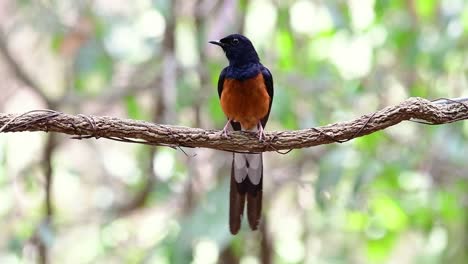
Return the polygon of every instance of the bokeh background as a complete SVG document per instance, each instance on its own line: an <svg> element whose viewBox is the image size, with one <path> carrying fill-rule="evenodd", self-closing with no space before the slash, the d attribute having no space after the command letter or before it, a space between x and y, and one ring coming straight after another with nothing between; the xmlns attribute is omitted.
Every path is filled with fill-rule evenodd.
<svg viewBox="0 0 468 264"><path fill-rule="evenodd" d="M287 155L265 153L264 218L261 232L251 232L245 223L239 235L230 236L227 223L230 154L206 149L177 150L116 142L104 139L74 140L64 135L40 133L0 134L0 263L375 263L468 263L468 121L436 127L406 122L377 133L347 142L293 151ZM105 115L211 129L224 127L225 119L219 105L216 84L219 72L227 63L221 50L207 42L234 32L244 33L253 41L264 64L272 70L275 83L275 98L267 130L286 130L306 128L352 119L414 96L432 99L443 97L468 97L468 4L462 0L332 0L300 1L126 0L0 0L0 112L16 113L36 109L49 108L75 114Z"/></svg>

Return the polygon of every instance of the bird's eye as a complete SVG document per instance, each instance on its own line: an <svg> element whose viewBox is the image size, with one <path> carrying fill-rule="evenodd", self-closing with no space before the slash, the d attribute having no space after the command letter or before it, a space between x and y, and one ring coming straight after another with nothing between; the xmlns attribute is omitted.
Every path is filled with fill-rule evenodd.
<svg viewBox="0 0 468 264"><path fill-rule="evenodd" d="M232 39L231 43L234 45L237 45L239 43L239 39L237 38L233 38L235 39Z"/></svg>

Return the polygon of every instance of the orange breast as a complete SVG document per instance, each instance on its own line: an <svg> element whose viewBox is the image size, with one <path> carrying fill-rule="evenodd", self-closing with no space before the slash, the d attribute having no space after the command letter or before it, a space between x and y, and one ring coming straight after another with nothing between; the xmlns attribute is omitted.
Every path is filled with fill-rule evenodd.
<svg viewBox="0 0 468 264"><path fill-rule="evenodd" d="M253 78L246 80L225 79L223 89L221 96L221 107L225 114L228 118L241 123L242 128L250 130L255 127L261 119L267 115L269 108L270 100L262 74L261 73Z"/></svg>

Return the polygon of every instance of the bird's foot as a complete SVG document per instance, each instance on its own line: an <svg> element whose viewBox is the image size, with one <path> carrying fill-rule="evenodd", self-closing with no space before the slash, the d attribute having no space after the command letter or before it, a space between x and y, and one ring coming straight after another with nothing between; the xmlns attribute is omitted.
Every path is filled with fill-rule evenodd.
<svg viewBox="0 0 468 264"><path fill-rule="evenodd" d="M220 137L224 138L228 138L229 136L229 127L231 120L230 118L224 127L220 134Z"/></svg>
<svg viewBox="0 0 468 264"><path fill-rule="evenodd" d="M258 130L256 134L259 139L259 141L264 141L262 140L266 138L266 137L263 127L261 123L258 123Z"/></svg>
<svg viewBox="0 0 468 264"><path fill-rule="evenodd" d="M219 134L221 138L229 138L229 134L227 130L223 129L220 133L221 134Z"/></svg>

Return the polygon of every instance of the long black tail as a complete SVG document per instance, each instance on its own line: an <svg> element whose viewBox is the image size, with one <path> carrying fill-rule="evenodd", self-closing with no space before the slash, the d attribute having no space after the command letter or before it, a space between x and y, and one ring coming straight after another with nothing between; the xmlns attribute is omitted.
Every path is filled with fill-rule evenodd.
<svg viewBox="0 0 468 264"><path fill-rule="evenodd" d="M234 153L231 170L230 195L230 211L229 220L230 230L232 234L237 234L240 229L244 209L246 200L247 200L247 216L249 224L252 230L257 230L261 218L262 202L263 167L262 154L242 154Z"/></svg>

